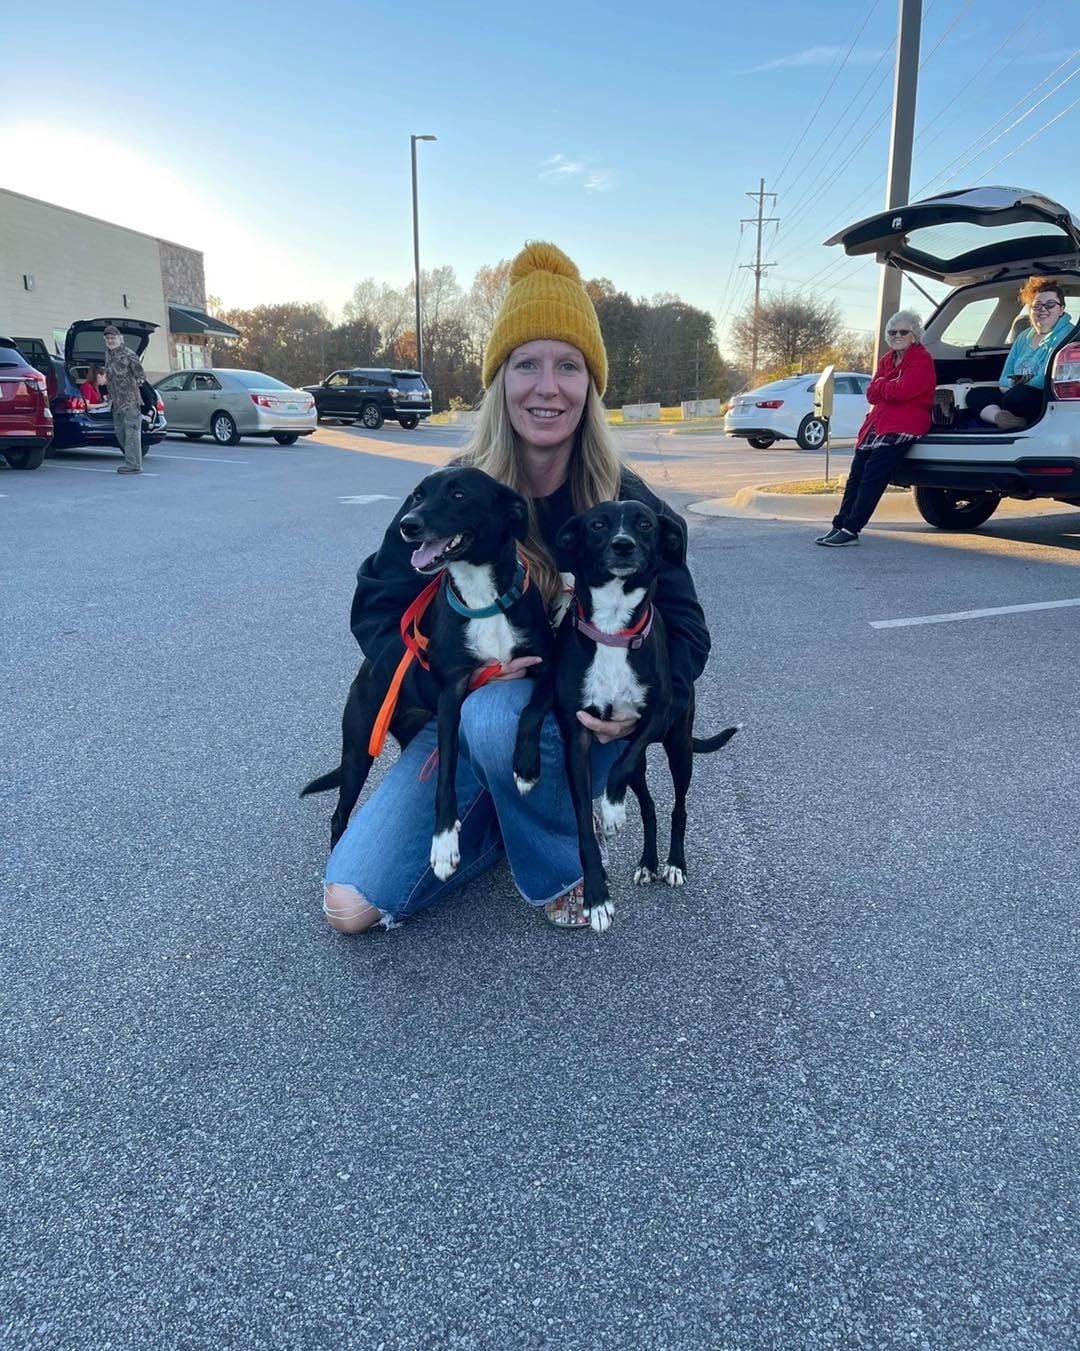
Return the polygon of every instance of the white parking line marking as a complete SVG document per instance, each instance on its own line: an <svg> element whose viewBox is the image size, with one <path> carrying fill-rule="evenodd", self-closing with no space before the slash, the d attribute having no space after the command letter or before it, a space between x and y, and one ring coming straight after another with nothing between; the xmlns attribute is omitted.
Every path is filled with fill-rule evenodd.
<svg viewBox="0 0 1080 1351"><path fill-rule="evenodd" d="M117 469L59 464L52 462L49 468L60 470L69 470L79 472L114 473L118 473ZM143 471L144 476L158 476L151 471Z"/></svg>
<svg viewBox="0 0 1080 1351"><path fill-rule="evenodd" d="M382 500L393 500L388 495L380 494L371 494L369 495L362 495L344 496L337 499L344 504L350 504L363 505Z"/></svg>
<svg viewBox="0 0 1080 1351"><path fill-rule="evenodd" d="M247 459L231 459L215 457L207 457L195 455L183 455L155 452L154 459L171 459L181 461L195 461L232 464L249 464Z"/></svg>
<svg viewBox="0 0 1080 1351"><path fill-rule="evenodd" d="M876 621L869 621L871 627L881 629L942 623L980 618L998 615L1021 613L1040 610L1080 606L1080 598L1076 598L980 609L918 617Z"/></svg>

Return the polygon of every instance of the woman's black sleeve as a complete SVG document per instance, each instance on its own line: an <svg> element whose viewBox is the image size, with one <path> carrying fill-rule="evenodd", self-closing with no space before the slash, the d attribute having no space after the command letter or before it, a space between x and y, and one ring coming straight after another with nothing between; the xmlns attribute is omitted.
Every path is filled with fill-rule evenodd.
<svg viewBox="0 0 1080 1351"><path fill-rule="evenodd" d="M361 564L351 608L350 624L352 632L366 657L374 662L391 650L398 656L404 650L400 634L400 624L403 613L430 580L411 568L411 548L401 536L398 524L412 502L405 501L388 527L379 549Z"/></svg>

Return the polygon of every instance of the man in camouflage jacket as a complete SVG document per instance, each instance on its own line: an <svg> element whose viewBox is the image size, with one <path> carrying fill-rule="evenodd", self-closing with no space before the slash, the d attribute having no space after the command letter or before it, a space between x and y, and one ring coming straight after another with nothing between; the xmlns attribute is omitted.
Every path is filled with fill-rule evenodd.
<svg viewBox="0 0 1080 1351"><path fill-rule="evenodd" d="M142 473L141 408L140 386L146 379L142 364L132 351L125 345L120 330L109 324L103 331L106 348L105 374L115 432L124 456L124 463L117 472L123 474Z"/></svg>

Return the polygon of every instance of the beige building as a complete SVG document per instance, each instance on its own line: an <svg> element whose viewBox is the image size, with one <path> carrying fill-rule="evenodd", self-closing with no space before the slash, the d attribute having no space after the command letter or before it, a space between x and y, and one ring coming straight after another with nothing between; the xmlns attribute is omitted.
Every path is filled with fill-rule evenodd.
<svg viewBox="0 0 1080 1351"><path fill-rule="evenodd" d="M211 342L217 337L236 336L236 330L207 315L203 254L199 251L0 188L0 335L41 338L53 352L62 353L66 329L74 320L103 317L140 319L158 324L142 362L151 377L175 369L212 364Z"/></svg>

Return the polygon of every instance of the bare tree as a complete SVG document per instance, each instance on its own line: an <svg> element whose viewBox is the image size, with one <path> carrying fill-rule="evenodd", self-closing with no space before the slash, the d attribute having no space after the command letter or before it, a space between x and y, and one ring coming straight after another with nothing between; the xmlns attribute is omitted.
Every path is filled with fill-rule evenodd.
<svg viewBox="0 0 1080 1351"><path fill-rule="evenodd" d="M841 335L841 322L836 304L782 292L763 298L760 307L758 342L758 370L771 367L783 369L800 365L812 366L818 362L820 355L835 345ZM753 344L753 308L750 304L732 325L732 337L737 350L748 364Z"/></svg>

